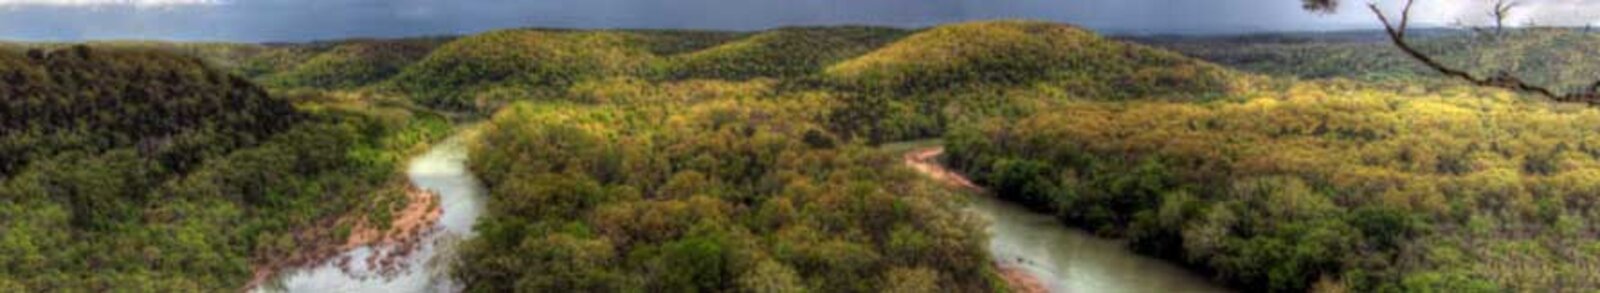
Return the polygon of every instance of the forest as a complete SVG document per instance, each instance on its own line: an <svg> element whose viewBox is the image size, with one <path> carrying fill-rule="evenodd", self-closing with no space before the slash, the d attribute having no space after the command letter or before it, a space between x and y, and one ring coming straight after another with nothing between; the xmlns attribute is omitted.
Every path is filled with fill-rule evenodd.
<svg viewBox="0 0 1600 293"><path fill-rule="evenodd" d="M488 189L488 203L475 237L460 243L448 276L470 292L1000 292L1017 290L997 271L983 221L964 211L969 199L902 166L900 151L882 145L935 138L949 150L942 160L1003 199L1055 217L1061 224L1120 241L1137 253L1170 261L1235 290L1277 292L1428 292L1589 291L1600 289L1600 229L1594 226L1600 205L1600 109L1440 78L1384 43L1381 35L1286 35L1239 37L1106 37L1074 25L1002 19L912 29L856 26L788 27L762 31L504 29L465 36L262 44L140 42L0 44L0 207L0 291L234 291L252 278L252 268L346 235L307 227L382 223L404 200L406 159L453 132L467 137L469 169ZM1578 87L1595 75L1594 35L1575 30L1527 28L1491 38L1457 30L1421 33L1417 45L1477 74L1514 73L1560 88Z"/></svg>
<svg viewBox="0 0 1600 293"><path fill-rule="evenodd" d="M1427 68L1394 49L1378 32L1337 33L1267 34L1226 38L1162 37L1128 38L1132 41L1149 44L1246 71L1264 74L1312 79L1345 78L1364 82L1399 84L1438 83L1441 79ZM1507 73L1560 89L1587 86L1600 70L1594 66L1597 57L1592 50L1600 41L1600 34L1581 29L1533 27L1500 34L1489 34L1458 30L1419 30L1412 33L1423 35L1415 45L1450 64L1456 64L1479 75Z"/></svg>
<svg viewBox="0 0 1600 293"><path fill-rule="evenodd" d="M1060 108L1044 114L990 120L949 134L950 161L1005 197L1057 215L1062 221L1128 240L1133 248L1215 271L1220 278L1253 290L1280 291L1322 290L1491 292L1579 290L1596 286L1592 265L1600 255L1590 217L1596 205L1590 185L1596 164L1592 128L1584 126L1600 112L1580 106L1556 107L1499 93L1460 88L1434 93L1400 93L1329 83L1307 83L1288 89L1289 99L1255 98L1204 104L1136 103L1111 105L1087 103Z"/></svg>
<svg viewBox="0 0 1600 293"><path fill-rule="evenodd" d="M243 78L210 68L199 59L159 50L74 46L48 50L0 51L0 96L0 116L5 120L0 137L0 229L0 291L120 291L181 292L234 290L251 279L252 267L294 254L297 250L335 240L335 236L300 233L307 227L326 224L353 225L354 221L336 221L343 215L370 215L373 223L387 222L381 216L402 203L404 182L396 175L403 158L451 129L448 121L436 115L397 108L354 104L320 96L274 96Z"/></svg>

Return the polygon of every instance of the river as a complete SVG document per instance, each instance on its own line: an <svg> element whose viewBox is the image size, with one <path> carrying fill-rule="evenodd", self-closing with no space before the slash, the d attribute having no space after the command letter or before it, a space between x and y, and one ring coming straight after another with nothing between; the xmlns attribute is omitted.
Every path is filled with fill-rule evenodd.
<svg viewBox="0 0 1600 293"><path fill-rule="evenodd" d="M941 166L936 159L943 152L943 148L931 147L909 152L905 160L913 168L935 179L973 191L968 209L988 222L987 232L990 236L989 250L1001 267L1025 272L1051 292L1230 292L1200 275L1165 261L1135 253L1120 242L1099 237L1065 225L1051 216L1035 212L1020 205L990 196L964 177Z"/></svg>
<svg viewBox="0 0 1600 293"><path fill-rule="evenodd" d="M445 272L447 257L435 257L449 254L451 244L474 236L472 228L483 211L486 199L483 186L466 168L467 151L461 134L437 144L424 154L412 160L407 170L407 174L412 183L420 188L437 192L443 212L436 224L438 231L426 235L417 251L403 257L400 271L382 275L367 267L365 261L349 261L347 270L333 263L290 271L281 275L276 283L261 288L258 292L460 292L458 285L451 282ZM381 248L364 247L350 251L341 256L354 260L363 260Z"/></svg>
<svg viewBox="0 0 1600 293"><path fill-rule="evenodd" d="M1134 253L1118 242L1102 238L1065 226L1050 216L977 192L967 210L988 221L989 249L1001 267L1025 272L1050 292L1229 292L1198 275L1166 262ZM483 186L466 168L467 153L462 136L457 135L436 145L427 152L411 161L407 173L413 185L439 193L443 215L437 223L438 232L429 234L417 252L404 257L403 271L385 275L366 268L363 261L351 261L345 269L333 263L286 272L273 284L260 288L257 292L448 292L459 291L459 286L451 282L438 260L447 260L451 244L474 235L472 227L483 212L486 196ZM908 165L936 179L976 190L982 190L960 175L945 169L934 160L942 152L942 148L923 148L906 155ZM370 247L348 251L341 257L362 260L376 252Z"/></svg>

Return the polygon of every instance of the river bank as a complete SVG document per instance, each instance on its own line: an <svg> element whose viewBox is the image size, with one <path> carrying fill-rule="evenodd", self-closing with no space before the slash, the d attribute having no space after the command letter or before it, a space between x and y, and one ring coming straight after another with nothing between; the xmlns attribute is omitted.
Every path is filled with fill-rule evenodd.
<svg viewBox="0 0 1600 293"><path fill-rule="evenodd" d="M245 286L244 291L254 290L284 270L300 267L312 267L332 264L347 268L352 260L342 255L365 246L379 248L385 253L372 255L360 260L367 262L367 266L395 270L396 259L404 257L417 249L420 242L431 231L443 212L438 204L437 193L422 189L411 183L406 183L405 193L407 204L395 211L386 227L376 226L363 216L350 215L339 217L327 224L314 226L296 233L295 239L307 244L288 256L266 261L253 267L252 280ZM348 233L340 233L339 227L349 227ZM349 234L341 241L335 236L339 234Z"/></svg>
<svg viewBox="0 0 1600 293"><path fill-rule="evenodd" d="M431 292L448 291L456 287L445 275L450 259L448 254L454 242L473 236L471 228L483 209L484 193L482 186L465 168L466 148L462 145L465 139L458 135L437 144L410 162L407 171L409 203L395 211L387 229L367 225L354 225L342 242L309 250L306 255L284 260L280 266L257 270L257 278L246 291L271 292ZM339 239L328 232L319 232L331 239Z"/></svg>
<svg viewBox="0 0 1600 293"><path fill-rule="evenodd" d="M961 174L945 168L938 160L944 149L938 146L919 146L905 151L903 159L907 166L947 186L972 194L969 211L988 221L987 231L991 237L989 247L997 268L1016 292L1230 292L1199 275L1158 259L1136 254L1117 241L1096 237L1088 233L1065 226L1051 216L1037 213L989 195L987 190Z"/></svg>
<svg viewBox="0 0 1600 293"><path fill-rule="evenodd" d="M903 157L905 164L928 177L949 187L962 190L979 195L987 191L966 178L943 167L934 160L943 153L943 148L924 148L907 152ZM996 260L994 266L1013 291L1023 293L1035 293L1050 292L1040 277L1018 266L1006 264L1002 261Z"/></svg>

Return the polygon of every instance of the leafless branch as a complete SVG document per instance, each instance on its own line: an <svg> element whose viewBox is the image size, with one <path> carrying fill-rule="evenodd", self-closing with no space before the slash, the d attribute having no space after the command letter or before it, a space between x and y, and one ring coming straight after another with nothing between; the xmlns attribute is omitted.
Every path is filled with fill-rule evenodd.
<svg viewBox="0 0 1600 293"><path fill-rule="evenodd" d="M1411 11L1416 0L1407 0L1397 23L1392 22L1389 17L1375 2L1368 5L1371 10L1383 24L1386 32L1395 46L1411 57L1443 75L1467 81L1477 86L1494 87L1535 94L1563 102L1581 102L1591 104L1600 105L1600 81L1578 92L1559 95L1545 87L1530 84L1517 77L1504 73L1489 77L1482 77L1476 76L1469 72L1447 66L1432 57L1412 47L1406 39L1406 34L1409 24Z"/></svg>
<svg viewBox="0 0 1600 293"><path fill-rule="evenodd" d="M1505 22L1509 19L1511 11L1521 5L1520 2L1512 0L1495 0L1489 16L1493 17L1497 34L1503 34L1504 30Z"/></svg>

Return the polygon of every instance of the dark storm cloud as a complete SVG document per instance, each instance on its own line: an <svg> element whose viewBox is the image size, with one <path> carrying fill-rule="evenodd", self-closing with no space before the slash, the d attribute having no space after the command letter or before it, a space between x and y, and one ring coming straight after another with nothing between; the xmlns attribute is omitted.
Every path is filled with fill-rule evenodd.
<svg viewBox="0 0 1600 293"><path fill-rule="evenodd" d="M1104 31L1154 33L1209 33L1335 29L1371 27L1370 15L1355 13L1321 16L1302 12L1298 0L522 0L12 0L0 0L0 39L59 40L148 38L183 40L284 41L354 37L388 37L468 33L507 27L631 28L669 28L751 30L793 25L863 24L916 27L955 21L1002 18L1029 18L1073 23Z"/></svg>

